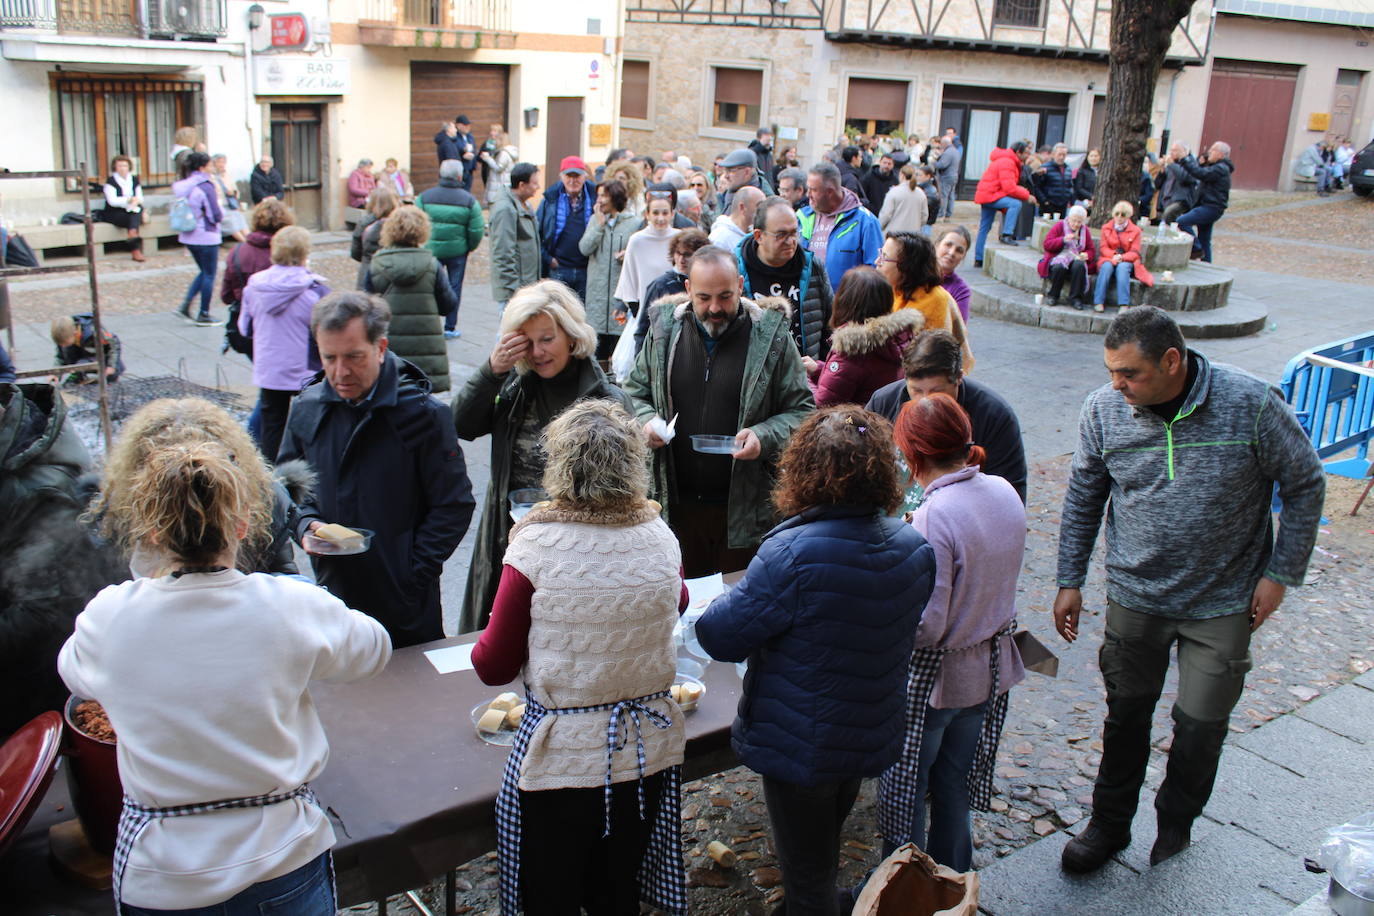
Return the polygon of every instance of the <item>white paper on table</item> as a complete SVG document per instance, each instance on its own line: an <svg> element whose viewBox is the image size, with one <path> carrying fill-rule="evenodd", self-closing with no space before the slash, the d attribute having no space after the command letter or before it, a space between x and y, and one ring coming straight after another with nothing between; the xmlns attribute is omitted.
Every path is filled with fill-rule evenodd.
<svg viewBox="0 0 1374 916"><path fill-rule="evenodd" d="M710 576L684 580L689 594L688 607L686 613L694 617L702 613L715 597L723 593L726 589L721 572Z"/></svg>
<svg viewBox="0 0 1374 916"><path fill-rule="evenodd" d="M444 674L467 670L473 670L474 666L471 660L471 656L475 643L467 643L433 650L429 650L424 653L429 661L433 664L439 674Z"/></svg>

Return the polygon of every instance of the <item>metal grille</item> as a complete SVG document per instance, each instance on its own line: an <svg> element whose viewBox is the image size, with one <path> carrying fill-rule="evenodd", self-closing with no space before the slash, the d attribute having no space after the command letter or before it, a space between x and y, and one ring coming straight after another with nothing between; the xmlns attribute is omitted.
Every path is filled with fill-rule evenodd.
<svg viewBox="0 0 1374 916"><path fill-rule="evenodd" d="M236 415L247 415L249 406L243 397L234 393L198 384L183 378L169 375L148 377L140 377L126 374L109 387L110 416L113 423L119 424L147 403L163 398L202 398ZM63 396L71 400L77 400L94 405L98 393L94 385L63 387Z"/></svg>

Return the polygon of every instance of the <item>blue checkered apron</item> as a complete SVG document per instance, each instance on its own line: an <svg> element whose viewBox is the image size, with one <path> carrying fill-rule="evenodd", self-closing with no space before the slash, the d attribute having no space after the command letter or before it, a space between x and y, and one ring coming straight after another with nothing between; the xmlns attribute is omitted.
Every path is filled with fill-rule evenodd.
<svg viewBox="0 0 1374 916"><path fill-rule="evenodd" d="M529 696L527 689L525 713L506 764L496 802L498 853L500 872L500 905L503 916L515 916L520 910L521 809L518 784L529 743L540 722L547 715L570 715L608 712L606 777L604 782L605 818L603 837L610 834L611 821L613 756L627 744L629 725L634 727L639 778L638 797L641 821L645 815L643 780L646 760L643 742L643 718L659 729L671 728L672 719L647 705L649 701L670 696L668 690L612 703L549 710ZM653 907L676 916L686 916L687 904L681 831L680 765L666 768L657 814L639 874L642 901Z"/></svg>
<svg viewBox="0 0 1374 916"><path fill-rule="evenodd" d="M157 808L140 805L125 794L118 828L112 868L112 879L116 913L120 912L122 878L131 850L144 828L157 819L201 814L220 810L263 807L301 798L319 807L319 801L307 783L285 793L228 799L212 802ZM334 884L332 856L329 860L330 882Z"/></svg>
<svg viewBox="0 0 1374 916"><path fill-rule="evenodd" d="M878 799L879 826L884 838L899 846L908 842L916 803L916 788L926 709L945 655L950 649L919 648L914 651L909 673L907 696L907 728L901 757L880 777ZM990 639L991 696L981 729L972 768L967 777L971 808L986 811L992 796L995 758L1008 707L1008 692L999 692L1001 641L1015 632L1015 618Z"/></svg>

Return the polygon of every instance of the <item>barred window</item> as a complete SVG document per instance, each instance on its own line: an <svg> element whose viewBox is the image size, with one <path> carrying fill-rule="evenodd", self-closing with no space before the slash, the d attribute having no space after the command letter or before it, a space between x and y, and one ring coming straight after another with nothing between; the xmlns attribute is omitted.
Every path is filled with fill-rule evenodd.
<svg viewBox="0 0 1374 916"><path fill-rule="evenodd" d="M1041 28L1043 21L1043 0L995 0L992 20L994 25L1002 25L1029 28Z"/></svg>
<svg viewBox="0 0 1374 916"><path fill-rule="evenodd" d="M62 150L63 168L74 169L84 160L89 177L102 180L109 172L112 157L125 154L134 160L134 169L145 187L169 186L176 178L170 150L177 127L203 125L203 92L199 82L151 77L82 75L61 77L56 80Z"/></svg>

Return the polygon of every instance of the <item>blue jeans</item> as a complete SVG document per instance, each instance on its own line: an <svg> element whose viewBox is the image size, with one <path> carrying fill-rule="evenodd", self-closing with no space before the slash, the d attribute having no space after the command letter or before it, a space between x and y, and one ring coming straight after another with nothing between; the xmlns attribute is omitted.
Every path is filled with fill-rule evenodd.
<svg viewBox="0 0 1374 916"><path fill-rule="evenodd" d="M927 706L919 761L910 840L939 863L961 872L970 870L972 858L972 839L968 784L985 714L986 702L973 707L958 709L938 709ZM931 831L927 839L925 828L927 791L931 796Z"/></svg>
<svg viewBox="0 0 1374 916"><path fill-rule="evenodd" d="M1223 211L1214 205L1198 205L1182 215L1178 220L1178 228L1195 236L1193 249L1201 253L1201 259L1206 262L1211 262L1212 258L1211 240L1214 223L1221 218Z"/></svg>
<svg viewBox="0 0 1374 916"><path fill-rule="evenodd" d="M208 315L217 270L219 245L191 245L186 245L200 271L193 279L183 301L182 309L186 311L197 294L201 296L200 315Z"/></svg>
<svg viewBox="0 0 1374 916"><path fill-rule="evenodd" d="M981 218L975 246L975 260L981 262L984 256L986 240L998 210L1004 211L1001 234L1007 236L1014 235L1022 203L1019 199L1009 196L1005 196L995 201L981 206Z"/></svg>
<svg viewBox="0 0 1374 916"><path fill-rule="evenodd" d="M586 294L587 272L586 268L555 267L550 269L550 279L558 280L566 285L576 293L580 301L585 301Z"/></svg>
<svg viewBox="0 0 1374 916"><path fill-rule="evenodd" d="M1109 283L1112 277L1116 277L1116 303L1120 308L1130 305L1130 284L1133 274L1133 263L1125 261L1115 265L1107 261L1100 263L1093 302L1095 305L1104 303Z"/></svg>
<svg viewBox="0 0 1374 916"><path fill-rule="evenodd" d="M458 257L439 259L440 264L447 272L449 283L457 303L461 304L462 286L465 274L467 255L463 255ZM452 313L445 316L444 325L446 331L455 330L459 308L455 307Z"/></svg>
<svg viewBox="0 0 1374 916"><path fill-rule="evenodd" d="M330 853L326 852L300 868L279 877L257 883L224 902L213 906L174 910L145 909L125 904L120 905L121 916L257 916L335 916L336 906Z"/></svg>

